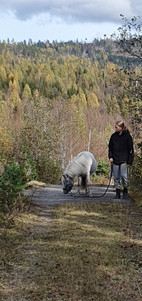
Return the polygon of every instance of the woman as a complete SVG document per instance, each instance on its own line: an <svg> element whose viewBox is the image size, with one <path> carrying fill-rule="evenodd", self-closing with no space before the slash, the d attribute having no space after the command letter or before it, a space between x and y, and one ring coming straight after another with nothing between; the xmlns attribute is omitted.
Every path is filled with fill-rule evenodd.
<svg viewBox="0 0 142 301"><path fill-rule="evenodd" d="M109 144L109 159L110 161L113 165L113 171L114 183L116 190L116 194L115 198L121 198L120 193L120 183L122 180L123 192L123 198L127 197L127 184L128 170L128 166L131 166L133 162L134 155L133 142L132 136L130 134L123 121L117 121L115 125L115 133L113 133L110 139Z"/></svg>

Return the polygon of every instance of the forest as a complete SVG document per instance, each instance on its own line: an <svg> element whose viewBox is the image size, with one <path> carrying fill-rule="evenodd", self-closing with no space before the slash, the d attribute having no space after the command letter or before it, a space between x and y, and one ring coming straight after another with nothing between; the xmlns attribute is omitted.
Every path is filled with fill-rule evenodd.
<svg viewBox="0 0 142 301"><path fill-rule="evenodd" d="M100 164L100 174L107 174L109 169L108 154L108 144L110 136L114 130L114 124L116 120L123 119L130 130L133 137L135 149L135 160L130 175L130 180L133 194L140 200L142 168L142 143L141 139L142 97L142 58L140 50L141 37L127 39L127 50L125 38L118 41L111 39L95 40L91 43L83 43L70 41L65 43L54 41L50 43L50 41L34 43L30 39L28 42L0 41L0 176L0 211L10 211L11 204L15 202L15 197L26 182L34 179L48 183L61 183L61 174L67 163L81 151L88 150L92 152Z"/></svg>

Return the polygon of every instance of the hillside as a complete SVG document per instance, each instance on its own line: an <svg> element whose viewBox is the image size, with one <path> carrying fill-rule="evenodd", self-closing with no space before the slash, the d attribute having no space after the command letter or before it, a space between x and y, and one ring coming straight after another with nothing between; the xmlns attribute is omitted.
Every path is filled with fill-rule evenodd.
<svg viewBox="0 0 142 301"><path fill-rule="evenodd" d="M94 40L93 43L75 43L71 41L66 43L48 42L44 43L39 41L36 45L30 39L29 42L14 43L14 41L0 42L0 132L1 166L14 158L26 169L29 179L37 178L47 182L54 183L60 179L61 171L66 165L71 158L75 156L78 152L86 149L94 153L97 160L101 158L107 159L107 147L110 136L114 129L114 123L116 119L123 118L130 128L135 140L139 139L137 133L139 133L139 107L142 103L137 101L140 95L138 79L142 75L140 60L124 55L118 51L114 42L106 39L107 40Z"/></svg>

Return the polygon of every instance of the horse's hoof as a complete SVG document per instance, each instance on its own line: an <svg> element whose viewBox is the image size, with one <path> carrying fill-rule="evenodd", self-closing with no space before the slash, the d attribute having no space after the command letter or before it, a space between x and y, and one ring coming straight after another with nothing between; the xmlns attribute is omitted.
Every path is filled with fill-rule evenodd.
<svg viewBox="0 0 142 301"><path fill-rule="evenodd" d="M92 192L90 192L86 195L89 197L92 197L93 196Z"/></svg>
<svg viewBox="0 0 142 301"><path fill-rule="evenodd" d="M74 195L74 197L80 196L80 193L78 192L77 191Z"/></svg>

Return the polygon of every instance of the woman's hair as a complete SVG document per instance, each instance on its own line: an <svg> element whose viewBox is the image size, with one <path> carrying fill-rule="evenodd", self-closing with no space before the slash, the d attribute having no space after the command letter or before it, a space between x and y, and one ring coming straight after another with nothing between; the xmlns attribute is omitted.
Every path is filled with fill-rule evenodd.
<svg viewBox="0 0 142 301"><path fill-rule="evenodd" d="M123 133L124 132L129 130L128 129L124 123L123 121L119 120L118 122L117 120L115 124L122 128Z"/></svg>

